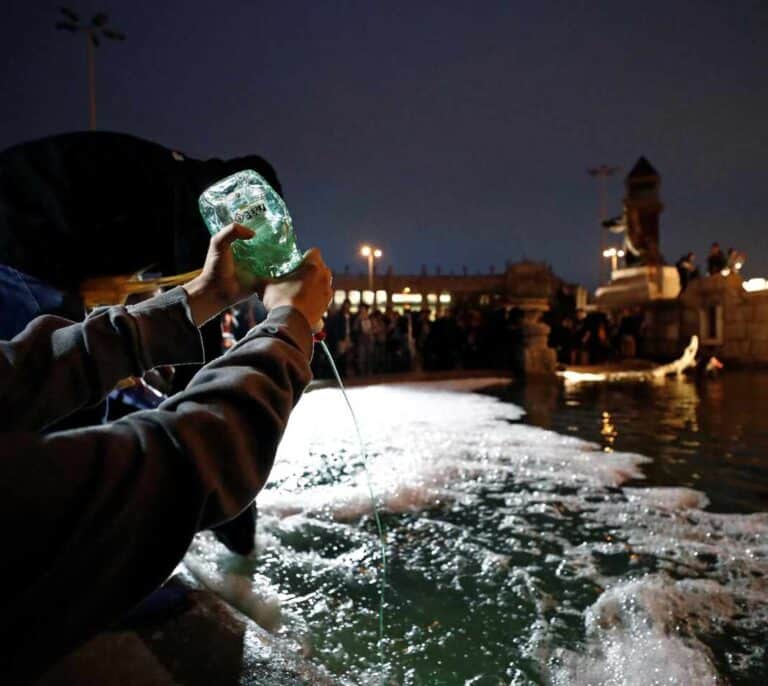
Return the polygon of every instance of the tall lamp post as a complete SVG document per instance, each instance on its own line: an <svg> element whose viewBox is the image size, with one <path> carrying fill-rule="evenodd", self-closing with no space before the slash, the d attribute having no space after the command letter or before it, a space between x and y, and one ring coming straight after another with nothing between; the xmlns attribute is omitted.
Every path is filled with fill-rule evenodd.
<svg viewBox="0 0 768 686"><path fill-rule="evenodd" d="M61 6L60 10L66 19L58 21L55 25L58 30L68 31L72 33L82 33L86 36L89 91L89 129L94 131L96 124L95 78L94 49L100 45L100 38L123 41L127 38L123 33L107 26L108 16L104 13L98 13L93 16L90 24L81 24L79 14L68 8Z"/></svg>
<svg viewBox="0 0 768 686"><path fill-rule="evenodd" d="M598 283L602 281L603 264L602 259L602 254L605 249L604 228L603 223L607 218L606 185L607 178L612 176L620 170L620 167L603 164L598 167L588 169L587 173L591 176L599 181L599 244L601 259L599 260Z"/></svg>
<svg viewBox="0 0 768 686"><path fill-rule="evenodd" d="M383 252L379 249L369 245L363 245L360 252L361 256L366 257L368 261L368 290L374 293L374 304L375 302L374 279L374 260L382 257Z"/></svg>

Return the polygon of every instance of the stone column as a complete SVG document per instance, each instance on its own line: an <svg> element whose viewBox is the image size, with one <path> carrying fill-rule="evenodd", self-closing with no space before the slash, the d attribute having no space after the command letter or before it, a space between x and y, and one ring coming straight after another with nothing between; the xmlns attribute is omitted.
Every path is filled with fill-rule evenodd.
<svg viewBox="0 0 768 686"><path fill-rule="evenodd" d="M514 303L523 313L523 338L522 347L516 351L518 367L526 377L554 375L556 368L556 352L548 346L549 326L540 321L542 316L549 308L549 300L542 298L517 298Z"/></svg>

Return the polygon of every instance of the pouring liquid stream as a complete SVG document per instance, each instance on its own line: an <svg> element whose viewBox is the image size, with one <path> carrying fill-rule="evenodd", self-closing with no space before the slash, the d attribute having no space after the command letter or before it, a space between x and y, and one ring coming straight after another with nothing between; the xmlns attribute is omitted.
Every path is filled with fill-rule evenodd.
<svg viewBox="0 0 768 686"><path fill-rule="evenodd" d="M387 571L386 538L373 489L367 464L368 457L358 421L331 353L322 337L316 335L315 340L321 347L331 367L340 390L343 396L353 422L358 440L360 453L362 459L366 477L366 482L371 502L379 538L381 566L379 577L379 643L380 651L383 647L384 633L384 608Z"/></svg>

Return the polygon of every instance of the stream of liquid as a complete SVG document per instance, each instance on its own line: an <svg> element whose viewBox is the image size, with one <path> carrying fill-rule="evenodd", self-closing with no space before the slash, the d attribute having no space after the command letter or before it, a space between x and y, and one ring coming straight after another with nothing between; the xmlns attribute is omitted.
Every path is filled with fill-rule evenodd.
<svg viewBox="0 0 768 686"><path fill-rule="evenodd" d="M360 429L360 426L338 370L332 355L324 340L319 340L318 342L327 358L349 411L355 429L360 451L360 456L363 462L366 478L366 482L373 512L379 537L381 566L379 576L379 645L383 646L385 624L384 619L384 610L387 570L386 539L375 495L371 484L370 473L367 467L367 453Z"/></svg>

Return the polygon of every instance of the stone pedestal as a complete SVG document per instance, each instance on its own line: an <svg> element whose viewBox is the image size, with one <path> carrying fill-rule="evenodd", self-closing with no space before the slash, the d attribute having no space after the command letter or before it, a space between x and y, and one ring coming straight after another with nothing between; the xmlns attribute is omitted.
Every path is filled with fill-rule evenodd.
<svg viewBox="0 0 768 686"><path fill-rule="evenodd" d="M640 266L613 270L611 274L611 281L607 284L600 286L596 292L596 304L603 310L612 310L646 304L651 301L661 299L676 299L680 292L680 283L678 274L675 266Z"/></svg>
<svg viewBox="0 0 768 686"><path fill-rule="evenodd" d="M548 346L548 335L551 328L541 321L541 317L549 308L549 300L542 298L516 298L513 304L523 312L523 340L521 348L517 352L517 365L526 377L547 376L554 375L557 363L555 351Z"/></svg>

